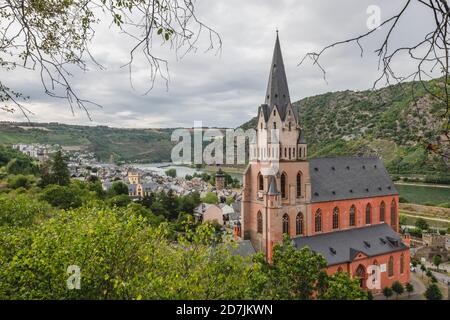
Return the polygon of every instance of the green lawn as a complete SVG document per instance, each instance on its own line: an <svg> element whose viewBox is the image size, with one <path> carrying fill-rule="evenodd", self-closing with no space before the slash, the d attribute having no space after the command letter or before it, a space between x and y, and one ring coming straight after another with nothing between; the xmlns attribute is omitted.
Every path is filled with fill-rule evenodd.
<svg viewBox="0 0 450 320"><path fill-rule="evenodd" d="M400 185L399 185L395 185L399 193L401 198L405 199L407 202L425 205L437 205L450 202L450 188L446 188L427 186Z"/></svg>

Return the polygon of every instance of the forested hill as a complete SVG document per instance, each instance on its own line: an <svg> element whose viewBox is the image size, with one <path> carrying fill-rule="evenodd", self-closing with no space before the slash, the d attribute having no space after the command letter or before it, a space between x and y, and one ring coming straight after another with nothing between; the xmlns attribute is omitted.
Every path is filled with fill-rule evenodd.
<svg viewBox="0 0 450 320"><path fill-rule="evenodd" d="M294 103L299 110L301 126L303 127L308 145L310 157L341 155L355 156L370 155L376 155L382 157L390 173L425 173L448 172L448 168L441 159L426 152L425 148L426 144L419 142L420 137L426 138L439 136L439 132L442 128L442 118L438 115L444 112L419 83L407 83L402 86L395 85L377 90L333 92L306 98ZM245 128L256 127L256 117L241 126ZM436 82L427 82L430 87L436 86Z"/></svg>
<svg viewBox="0 0 450 320"><path fill-rule="evenodd" d="M94 152L97 158L103 161L132 161L153 162L170 161L170 156L173 145L170 140L172 129L130 129L112 128L104 126L78 126L53 123L48 124L40 123L10 123L0 122L0 144L29 143L58 144L70 150L81 150Z"/></svg>
<svg viewBox="0 0 450 320"><path fill-rule="evenodd" d="M306 98L294 103L299 109L301 125L304 129L311 157L339 155L357 156L368 155L377 155L383 158L390 173L449 173L448 169L441 159L426 152L424 143L418 142L419 137L436 137L442 125L439 106L433 101L420 84L416 84L414 92L416 104L412 96L411 85L406 84L402 87L396 85L373 91L351 91L333 92ZM173 144L170 140L172 129L124 129L101 126L76 126L52 123L48 124L8 123L0 122L0 144L31 143L59 144L67 148L93 151L100 160L155 162L169 161ZM243 128L256 127L256 117L243 125ZM432 87L435 82L429 82Z"/></svg>

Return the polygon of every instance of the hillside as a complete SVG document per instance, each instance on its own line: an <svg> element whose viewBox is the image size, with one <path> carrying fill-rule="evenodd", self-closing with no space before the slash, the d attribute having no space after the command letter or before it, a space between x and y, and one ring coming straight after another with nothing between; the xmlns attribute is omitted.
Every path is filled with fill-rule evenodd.
<svg viewBox="0 0 450 320"><path fill-rule="evenodd" d="M439 117L439 108L427 94L421 85L415 83L414 92L417 104L412 97L410 83L402 87L396 85L373 91L349 91L333 92L306 98L294 103L299 109L301 125L304 129L311 157L338 155L356 156L369 155L377 155L382 157L390 173L448 174L448 168L440 158L426 152L423 143L418 142L419 137L436 137L442 125L442 121ZM94 152L101 161L115 160L126 161L153 162L170 161L170 155L173 144L170 140L172 129L123 129L100 126L76 126L52 123L48 124L8 123L0 122L0 144L32 143L58 144L71 149L82 149ZM245 129L256 126L256 117L241 126ZM430 87L436 86L435 82L429 82Z"/></svg>
<svg viewBox="0 0 450 320"><path fill-rule="evenodd" d="M75 150L84 150L94 152L97 158L103 161L108 161L112 159L116 161L132 161L151 162L170 161L170 156L172 145L170 138L172 129L125 129L113 128L102 126L78 126L59 124L54 123L48 124L30 123L8 123L2 122L0 125L0 144L29 143L58 144L68 149Z"/></svg>
<svg viewBox="0 0 450 320"><path fill-rule="evenodd" d="M306 98L294 103L299 110L301 126L303 127L308 145L310 157L342 155L352 156L375 155L382 157L388 170L392 173L425 173L448 172L448 168L441 159L426 152L424 144L418 142L420 137L428 138L437 136L442 126L442 120L439 116L439 106L433 101L420 84L416 83L410 83L402 86L395 85L372 91L345 91L328 93ZM241 126L245 129L256 126L256 117ZM435 86L436 82L428 82L429 87ZM412 93L414 87L414 100Z"/></svg>

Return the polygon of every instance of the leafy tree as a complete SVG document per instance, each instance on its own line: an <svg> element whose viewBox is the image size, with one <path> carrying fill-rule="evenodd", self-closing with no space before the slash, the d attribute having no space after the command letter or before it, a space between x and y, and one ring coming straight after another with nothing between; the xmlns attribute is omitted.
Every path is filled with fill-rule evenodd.
<svg viewBox="0 0 450 320"><path fill-rule="evenodd" d="M53 159L51 165L51 172L53 183L62 186L67 186L70 182L70 173L64 158L61 151L57 151L53 157Z"/></svg>
<svg viewBox="0 0 450 320"><path fill-rule="evenodd" d="M286 236L281 244L276 244L273 248L272 264L267 265L268 280L268 284L264 295L269 299L293 299L308 300L312 298L314 293L319 289L317 286L323 270L326 266L326 261L322 256L312 252L309 248L304 248L297 250Z"/></svg>
<svg viewBox="0 0 450 320"><path fill-rule="evenodd" d="M325 283L325 288L324 293L320 294L320 299L333 300L364 300L369 299L368 294L361 289L358 279L351 279L347 273L342 272L338 272L328 277Z"/></svg>
<svg viewBox="0 0 450 320"><path fill-rule="evenodd" d="M10 176L8 179L8 187L15 189L22 188L29 189L33 184L36 181L34 176L16 175L14 176Z"/></svg>
<svg viewBox="0 0 450 320"><path fill-rule="evenodd" d="M414 287L409 281L407 284L406 282L405 288L408 293L408 297L410 297L411 293L414 292Z"/></svg>
<svg viewBox="0 0 450 320"><path fill-rule="evenodd" d="M7 195L0 196L0 226L17 227L30 227L37 219L41 219L50 213L51 209L48 204L36 200L24 194L15 197L11 197Z"/></svg>
<svg viewBox="0 0 450 320"><path fill-rule="evenodd" d="M71 209L80 207L82 204L82 200L79 193L75 191L67 186L50 185L45 188L40 196L41 201L45 201L54 207L65 209Z"/></svg>
<svg viewBox="0 0 450 320"><path fill-rule="evenodd" d="M435 255L433 258L433 263L437 268L438 270L439 268L439 266L442 262L442 257L439 255Z"/></svg>
<svg viewBox="0 0 450 320"><path fill-rule="evenodd" d="M398 281L395 281L392 285L392 289L396 294L396 299L398 299L399 295L403 294L404 290L404 288L402 284Z"/></svg>
<svg viewBox="0 0 450 320"><path fill-rule="evenodd" d="M444 297L443 296L437 284L435 283L431 283L427 288L424 294L425 298L428 300L440 300Z"/></svg>
<svg viewBox="0 0 450 320"><path fill-rule="evenodd" d="M27 158L15 158L11 160L7 163L6 170L9 174L34 174L38 171L36 166L32 163L32 160Z"/></svg>
<svg viewBox="0 0 450 320"><path fill-rule="evenodd" d="M385 299L389 299L393 294L393 290L389 287L386 287L384 288L383 289L383 295L387 298Z"/></svg>
<svg viewBox="0 0 450 320"><path fill-rule="evenodd" d="M108 192L110 197L111 197L122 195L127 195L129 194L129 190L127 185L121 181L114 181L112 185Z"/></svg>
<svg viewBox="0 0 450 320"><path fill-rule="evenodd" d="M216 194L212 192L208 192L205 196L206 197L202 198L202 202L210 204L216 204L220 201L219 200Z"/></svg>
<svg viewBox="0 0 450 320"><path fill-rule="evenodd" d="M420 268L422 272L422 280L423 278L424 272L428 271L427 270L427 269L424 264L421 264Z"/></svg>
<svg viewBox="0 0 450 320"><path fill-rule="evenodd" d="M415 226L420 229L423 230L428 230L429 226L425 219L421 218L418 218L415 223Z"/></svg>
<svg viewBox="0 0 450 320"><path fill-rule="evenodd" d="M115 207L113 206L120 207L126 207L130 204L131 200L129 196L128 195L120 194L122 195L117 195L110 198L107 201L110 206Z"/></svg>
<svg viewBox="0 0 450 320"><path fill-rule="evenodd" d="M166 169L165 174L169 177L176 178L177 174L177 173L176 169L172 168L167 170Z"/></svg>

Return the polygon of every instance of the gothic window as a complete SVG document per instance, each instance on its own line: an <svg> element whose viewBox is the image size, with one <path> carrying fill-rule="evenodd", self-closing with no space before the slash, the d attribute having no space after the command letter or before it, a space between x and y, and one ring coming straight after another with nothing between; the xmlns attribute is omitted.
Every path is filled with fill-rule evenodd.
<svg viewBox="0 0 450 320"><path fill-rule="evenodd" d="M284 156L286 159L287 155L287 148L284 148Z"/></svg>
<svg viewBox="0 0 450 320"><path fill-rule="evenodd" d="M261 130L263 129L263 124L262 122L260 126Z"/></svg>
<svg viewBox="0 0 450 320"><path fill-rule="evenodd" d="M388 264L388 276L391 277L394 275L394 260L392 256L390 256Z"/></svg>
<svg viewBox="0 0 450 320"><path fill-rule="evenodd" d="M349 212L349 226L355 226L356 224L356 209L354 205L352 205Z"/></svg>
<svg viewBox="0 0 450 320"><path fill-rule="evenodd" d="M343 272L343 271L342 267L338 267L337 272Z"/></svg>
<svg viewBox="0 0 450 320"><path fill-rule="evenodd" d="M395 200L392 200L391 205L391 227L392 227L396 230L397 225L396 214L396 204Z"/></svg>
<svg viewBox="0 0 450 320"><path fill-rule="evenodd" d="M286 198L287 197L286 190L286 182L287 178L286 177L286 173L283 173L281 176L281 194L282 198Z"/></svg>
<svg viewBox="0 0 450 320"><path fill-rule="evenodd" d="M276 122L274 122L273 125L274 129L276 129Z"/></svg>
<svg viewBox="0 0 450 320"><path fill-rule="evenodd" d="M264 179L262 174L260 172L258 175L258 190L262 191L263 189L264 191Z"/></svg>
<svg viewBox="0 0 450 320"><path fill-rule="evenodd" d="M366 224L371 224L371 212L372 210L371 205L369 202L366 206Z"/></svg>
<svg viewBox="0 0 450 320"><path fill-rule="evenodd" d="M276 110L274 110L274 116L276 116Z"/></svg>
<svg viewBox="0 0 450 320"><path fill-rule="evenodd" d="M289 129L287 130L291 131L291 123L289 121L288 127Z"/></svg>
<svg viewBox="0 0 450 320"><path fill-rule="evenodd" d="M303 233L303 215L300 211L298 214L296 218L296 235L302 235Z"/></svg>
<svg viewBox="0 0 450 320"><path fill-rule="evenodd" d="M297 198L300 198L301 196L301 188L302 176L300 172L298 172L296 182L296 194Z"/></svg>
<svg viewBox="0 0 450 320"><path fill-rule="evenodd" d="M402 252L400 259L400 273L403 274L404 272L404 255Z"/></svg>
<svg viewBox="0 0 450 320"><path fill-rule="evenodd" d="M315 232L319 232L322 231L322 214L321 209L318 209L315 214Z"/></svg>
<svg viewBox="0 0 450 320"><path fill-rule="evenodd" d="M383 200L380 205L380 222L384 222L385 220L385 204Z"/></svg>
<svg viewBox="0 0 450 320"><path fill-rule="evenodd" d="M283 234L289 234L289 218L287 214L285 214L283 215L282 224Z"/></svg>
<svg viewBox="0 0 450 320"><path fill-rule="evenodd" d="M332 223L333 229L335 229L339 228L339 210L336 206L333 210Z"/></svg>
<svg viewBox="0 0 450 320"><path fill-rule="evenodd" d="M261 211L258 211L257 216L257 233L260 233L260 235L263 231L263 224L262 215Z"/></svg>
<svg viewBox="0 0 450 320"><path fill-rule="evenodd" d="M289 148L289 159L291 159L291 148Z"/></svg>

